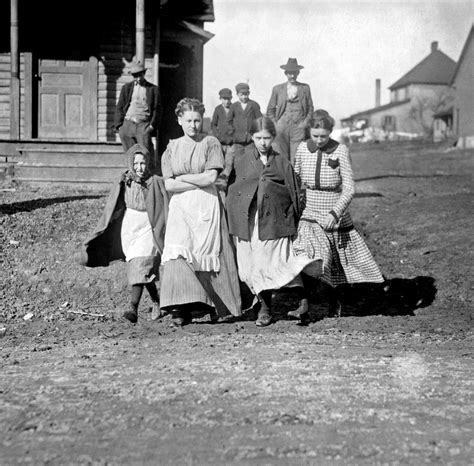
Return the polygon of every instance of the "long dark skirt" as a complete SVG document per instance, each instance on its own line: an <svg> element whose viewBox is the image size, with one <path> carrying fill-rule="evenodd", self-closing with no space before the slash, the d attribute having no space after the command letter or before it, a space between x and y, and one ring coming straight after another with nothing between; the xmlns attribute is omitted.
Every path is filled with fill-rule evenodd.
<svg viewBox="0 0 474 466"><path fill-rule="evenodd" d="M160 308L168 308L188 303L201 302L214 307L220 316L231 314L235 316L241 315L241 299L237 268L223 208L221 207L221 251L219 256L220 272L195 272L190 264L182 258L164 262L160 291Z"/></svg>

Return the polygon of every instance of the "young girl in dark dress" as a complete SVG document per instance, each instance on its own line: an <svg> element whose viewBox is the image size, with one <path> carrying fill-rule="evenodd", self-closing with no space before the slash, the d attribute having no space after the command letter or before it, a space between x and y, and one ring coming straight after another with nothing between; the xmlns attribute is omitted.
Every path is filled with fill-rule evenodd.
<svg viewBox="0 0 474 466"><path fill-rule="evenodd" d="M113 186L99 223L89 238L85 241L81 263L89 267L106 266L114 260L125 260L127 264L128 283L131 287L131 292L129 308L124 312L123 317L132 323L136 323L138 318L138 308L144 287L148 292L153 303L151 319L156 320L164 314L160 309L158 292L155 283L159 276L159 269L161 254L163 250L165 226L168 207L168 197L162 178L149 172L150 154L144 146L137 144L129 149L126 154L129 166L128 170L122 175L119 182Z"/></svg>

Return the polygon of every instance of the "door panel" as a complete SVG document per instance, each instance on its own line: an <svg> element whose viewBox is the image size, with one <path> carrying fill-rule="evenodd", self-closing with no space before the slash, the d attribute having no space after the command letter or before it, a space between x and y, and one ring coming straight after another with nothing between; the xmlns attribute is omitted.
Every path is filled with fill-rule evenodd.
<svg viewBox="0 0 474 466"><path fill-rule="evenodd" d="M94 133L93 128L96 124L91 118L92 95L95 84L91 81L97 77L92 75L90 61L40 59L38 63L38 134L39 138L64 139L77 139L90 140Z"/></svg>

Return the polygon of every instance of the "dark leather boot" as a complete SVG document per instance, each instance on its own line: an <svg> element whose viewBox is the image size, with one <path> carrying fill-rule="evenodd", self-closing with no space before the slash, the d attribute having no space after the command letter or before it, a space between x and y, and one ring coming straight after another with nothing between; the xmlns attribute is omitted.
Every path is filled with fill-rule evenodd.
<svg viewBox="0 0 474 466"><path fill-rule="evenodd" d="M132 323L137 323L138 318L138 314L137 307L132 304L131 303L130 308L128 311L124 312L123 317L124 318Z"/></svg>
<svg viewBox="0 0 474 466"><path fill-rule="evenodd" d="M299 304L298 309L292 310L287 313L288 317L296 319L302 321L307 317L309 310L309 305L307 295L304 287L299 288Z"/></svg>
<svg viewBox="0 0 474 466"><path fill-rule="evenodd" d="M178 306L171 310L172 318L170 325L170 327L181 327L188 324L192 322L192 318L190 310L184 305Z"/></svg>
<svg viewBox="0 0 474 466"><path fill-rule="evenodd" d="M272 321L271 309L272 291L270 290L263 290L258 296L261 305L259 310L258 315L256 322L256 326L260 327L264 327L270 325Z"/></svg>
<svg viewBox="0 0 474 466"><path fill-rule="evenodd" d="M331 286L327 285L327 291L326 289L328 304L329 302L329 308L328 312L327 317L340 318L342 311L342 305L338 298L338 294L335 288Z"/></svg>

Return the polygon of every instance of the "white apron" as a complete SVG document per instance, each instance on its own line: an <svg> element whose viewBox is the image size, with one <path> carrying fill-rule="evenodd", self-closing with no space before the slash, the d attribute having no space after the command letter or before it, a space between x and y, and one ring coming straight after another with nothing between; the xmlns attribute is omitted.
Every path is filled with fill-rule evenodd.
<svg viewBox="0 0 474 466"><path fill-rule="evenodd" d="M192 266L195 271L216 272L220 270L219 254L220 250L220 207L216 187L213 185L208 187L174 194L171 198L162 257L162 263L183 257Z"/></svg>

